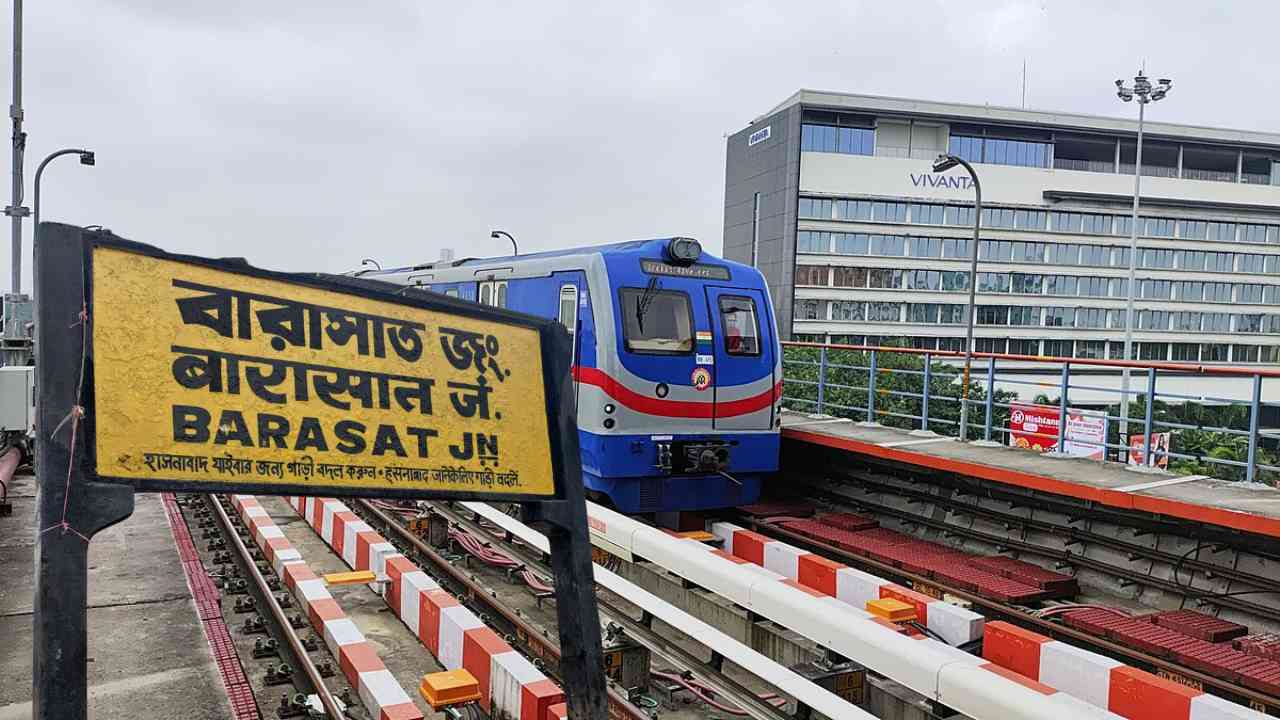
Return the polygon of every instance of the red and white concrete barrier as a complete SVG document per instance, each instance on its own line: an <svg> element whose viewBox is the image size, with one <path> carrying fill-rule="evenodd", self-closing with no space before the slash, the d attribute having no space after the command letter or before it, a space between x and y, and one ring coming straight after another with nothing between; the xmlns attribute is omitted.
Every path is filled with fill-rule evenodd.
<svg viewBox="0 0 1280 720"><path fill-rule="evenodd" d="M721 540L724 552L794 581L805 587L836 598L859 610L863 610L869 600L891 597L914 606L920 623L952 645L959 645L982 637L984 617L980 614L913 591L880 578L729 523L717 522L712 525L711 532Z"/></svg>
<svg viewBox="0 0 1280 720"><path fill-rule="evenodd" d="M339 661L341 670L373 717L383 720L419 720L424 717L399 683L382 662L374 649L329 593L323 580L312 571L255 497L244 495L232 495L233 505L267 559L306 612L313 627Z"/></svg>
<svg viewBox="0 0 1280 720"><path fill-rule="evenodd" d="M466 668L479 682L481 708L493 717L508 717L517 720L553 720L566 717L564 692L521 654L515 650L411 561L337 499L290 497L288 501L329 546L354 570L371 570L385 583L384 600L446 669Z"/></svg>

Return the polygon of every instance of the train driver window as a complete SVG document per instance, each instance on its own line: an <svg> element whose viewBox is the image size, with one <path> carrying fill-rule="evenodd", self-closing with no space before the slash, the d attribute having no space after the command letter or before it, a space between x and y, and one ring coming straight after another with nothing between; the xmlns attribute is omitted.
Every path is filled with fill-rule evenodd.
<svg viewBox="0 0 1280 720"><path fill-rule="evenodd" d="M755 304L752 298L737 296L721 296L719 300L723 338L726 352L730 355L747 356L758 356L760 352L759 329Z"/></svg>
<svg viewBox="0 0 1280 720"><path fill-rule="evenodd" d="M642 353L671 354L687 354L692 352L694 347L693 317L689 297L685 292L658 290L654 282L645 288L624 288L620 290L623 316L622 320L627 350Z"/></svg>
<svg viewBox="0 0 1280 720"><path fill-rule="evenodd" d="M559 322L564 325L572 336L576 331L578 294L576 285L568 284L560 287L558 318Z"/></svg>

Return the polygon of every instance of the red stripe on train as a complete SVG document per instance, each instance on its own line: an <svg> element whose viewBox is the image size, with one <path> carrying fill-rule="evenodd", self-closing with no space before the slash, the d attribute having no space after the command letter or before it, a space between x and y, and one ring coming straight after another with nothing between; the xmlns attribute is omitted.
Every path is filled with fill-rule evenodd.
<svg viewBox="0 0 1280 720"><path fill-rule="evenodd" d="M773 388L751 397L714 404L710 402L668 400L644 396L628 388L598 368L573 366L573 377L580 382L598 387L611 398L629 409L651 415L670 417L709 419L713 417L725 418L738 416L769 408L774 401L782 396L782 381L778 382Z"/></svg>

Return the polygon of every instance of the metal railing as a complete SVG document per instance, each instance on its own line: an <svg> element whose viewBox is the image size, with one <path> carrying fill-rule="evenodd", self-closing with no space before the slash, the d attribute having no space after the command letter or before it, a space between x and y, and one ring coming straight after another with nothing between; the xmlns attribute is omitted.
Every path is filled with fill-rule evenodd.
<svg viewBox="0 0 1280 720"><path fill-rule="evenodd" d="M973 356L978 364L968 392L971 418L967 440L1036 447L1062 454L1101 456L1104 461L1163 467L1182 473L1280 485L1280 433L1263 433L1263 380L1280 378L1280 370L1175 363L1053 357L976 352ZM838 416L930 434L959 435L961 352L890 347L783 342L784 406L794 410ZM1225 379L1210 394L1169 388L1177 378ZM1129 389L1130 418L1119 416L1123 391L1117 382L1124 369L1140 378ZM1028 408L1058 422L1055 432L1023 424ZM1085 422L1103 424L1102 438L1073 433L1069 426ZM1016 429L1010 421L1015 412L1023 415ZM1116 379L1117 387L1106 386L1107 377Z"/></svg>

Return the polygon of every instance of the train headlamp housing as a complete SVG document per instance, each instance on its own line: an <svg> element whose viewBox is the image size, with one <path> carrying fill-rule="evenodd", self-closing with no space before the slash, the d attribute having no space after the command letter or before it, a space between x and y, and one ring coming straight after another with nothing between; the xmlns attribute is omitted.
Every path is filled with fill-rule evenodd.
<svg viewBox="0 0 1280 720"><path fill-rule="evenodd" d="M697 262L700 257L702 250L700 243L693 238L681 237L674 237L667 243L665 254L671 263L679 265L691 265Z"/></svg>

